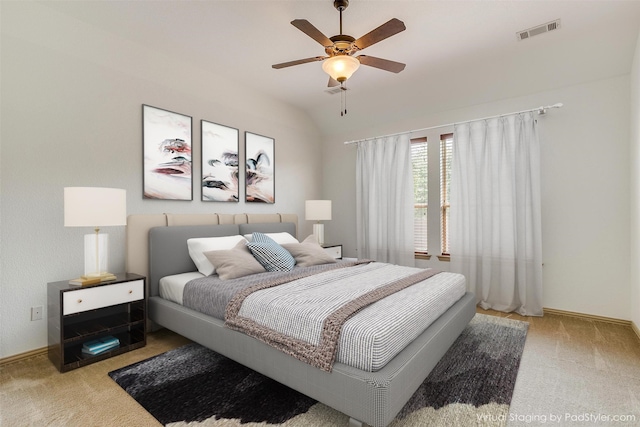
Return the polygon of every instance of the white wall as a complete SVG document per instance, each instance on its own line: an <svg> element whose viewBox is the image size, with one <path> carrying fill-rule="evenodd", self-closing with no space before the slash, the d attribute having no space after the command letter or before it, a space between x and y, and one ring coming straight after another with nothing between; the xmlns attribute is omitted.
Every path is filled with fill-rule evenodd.
<svg viewBox="0 0 640 427"><path fill-rule="evenodd" d="M377 124L359 131L333 136L324 142L323 197L332 199L341 210L326 227L327 239L334 242L343 242L346 256L355 256L355 145L344 146L343 141L467 120L563 102L564 108L552 111L540 119L542 154L542 202L544 277L544 307L625 319L630 319L629 260L630 231L629 174L629 76L626 75L500 101L437 113L430 112L433 108L426 99L424 110L404 120ZM422 263L446 270L448 265L433 260L429 263Z"/></svg>
<svg viewBox="0 0 640 427"><path fill-rule="evenodd" d="M640 34L639 32L631 74L631 135L630 142L631 153L630 157L631 177L630 181L631 185L630 204L631 202L631 227L630 231L631 243L630 259L631 273L630 281L631 291L630 305L631 313L631 319L640 331Z"/></svg>
<svg viewBox="0 0 640 427"><path fill-rule="evenodd" d="M43 2L1 2L2 51L1 70L1 183L0 346L0 358L47 346L46 297L47 282L69 279L83 273L83 235L91 230L63 228L63 186L107 186L127 189L128 213L239 212L293 212L299 215L302 233L311 233L311 227L304 220L304 199L320 197L321 191L321 146L317 129L307 115L263 95L245 89L236 82L220 79L209 70L203 70L174 60L51 10ZM243 153L243 134L245 130L273 137L276 142L276 203L272 205L237 203L206 203L200 201L200 119L204 119L238 128L241 135L240 146ZM143 103L193 116L194 201L188 202L142 200L142 127L141 107ZM111 271L124 271L124 226L107 229L111 242ZM31 306L45 306L45 320L30 322Z"/></svg>

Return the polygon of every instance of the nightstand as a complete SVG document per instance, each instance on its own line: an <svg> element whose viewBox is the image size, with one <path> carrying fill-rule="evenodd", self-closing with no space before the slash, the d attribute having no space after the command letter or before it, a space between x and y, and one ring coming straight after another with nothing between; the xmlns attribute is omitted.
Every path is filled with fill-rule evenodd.
<svg viewBox="0 0 640 427"><path fill-rule="evenodd" d="M342 245L335 245L325 244L321 246L325 249L326 253L335 259L342 259Z"/></svg>
<svg viewBox="0 0 640 427"><path fill-rule="evenodd" d="M135 274L124 273L116 275L116 280L87 286L71 285L68 281L48 282L48 357L60 372L66 372L146 345L146 300L145 277ZM119 346L99 354L91 355L82 352L83 343L109 336L119 338Z"/></svg>

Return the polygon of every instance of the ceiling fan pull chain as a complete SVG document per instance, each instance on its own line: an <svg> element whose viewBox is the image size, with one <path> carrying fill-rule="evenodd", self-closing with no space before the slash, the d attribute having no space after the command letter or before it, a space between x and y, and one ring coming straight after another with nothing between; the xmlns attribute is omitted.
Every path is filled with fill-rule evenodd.
<svg viewBox="0 0 640 427"><path fill-rule="evenodd" d="M346 91L347 89L346 85L346 81L344 85L344 90L342 91L344 95L344 113L346 116L347 112L347 95Z"/></svg>

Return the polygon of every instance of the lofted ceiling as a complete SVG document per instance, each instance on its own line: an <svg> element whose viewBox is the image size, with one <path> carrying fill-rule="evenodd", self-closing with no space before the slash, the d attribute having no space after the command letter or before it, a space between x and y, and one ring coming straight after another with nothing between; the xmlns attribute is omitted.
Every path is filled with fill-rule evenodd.
<svg viewBox="0 0 640 427"><path fill-rule="evenodd" d="M510 1L352 0L343 15L343 32L357 38L394 17L404 21L407 30L364 50L364 54L406 63L406 69L398 75L363 65L348 82L348 116L340 117L340 96L327 94L327 78L319 61L278 70L272 69L272 64L325 54L322 46L290 24L293 19L307 19L328 37L339 34L339 16L331 0L297 1L124 1L48 1L43 3L60 12L181 61L187 61L232 83L248 86L306 111L326 134L344 132L376 121L397 119L418 110L422 112L440 111L518 96L629 73L640 26L640 1L558 1ZM561 29L518 42L516 32L561 18Z"/></svg>

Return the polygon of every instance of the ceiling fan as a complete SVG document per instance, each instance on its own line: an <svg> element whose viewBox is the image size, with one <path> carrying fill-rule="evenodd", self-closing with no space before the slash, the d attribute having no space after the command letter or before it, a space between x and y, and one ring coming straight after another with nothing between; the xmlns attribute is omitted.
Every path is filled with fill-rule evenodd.
<svg viewBox="0 0 640 427"><path fill-rule="evenodd" d="M292 20L291 24L322 45L328 56L318 56L272 65L273 69L278 69L316 61L323 61L322 68L330 76L328 86L331 87L341 85L348 80L361 64L396 73L401 72L406 64L366 55L352 56L356 53L387 38L405 30L406 28L403 22L394 18L385 23L361 37L357 39L349 35L342 34L342 13L349 5L349 0L334 0L333 5L340 13L340 34L328 38L307 20L303 19Z"/></svg>

